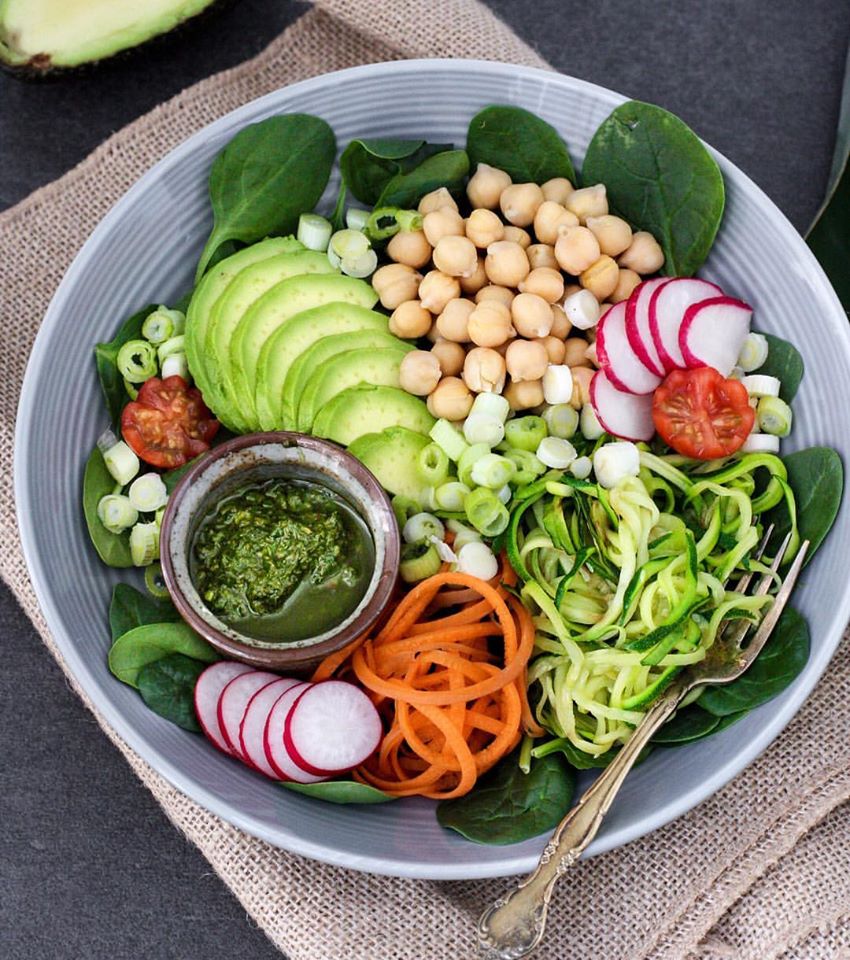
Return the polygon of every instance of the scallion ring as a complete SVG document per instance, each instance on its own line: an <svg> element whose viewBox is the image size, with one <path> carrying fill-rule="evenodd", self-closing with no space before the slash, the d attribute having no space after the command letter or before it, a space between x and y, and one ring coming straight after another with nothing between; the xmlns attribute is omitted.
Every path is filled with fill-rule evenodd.
<svg viewBox="0 0 850 960"><path fill-rule="evenodd" d="M407 583L415 583L439 572L442 562L435 546L425 541L421 541L417 543L406 544L402 549L399 570L402 580Z"/></svg>
<svg viewBox="0 0 850 960"><path fill-rule="evenodd" d="M134 383L142 383L157 374L158 369L156 348L148 340L129 340L119 349L116 359L116 365L121 376L127 381Z"/></svg>
<svg viewBox="0 0 850 960"><path fill-rule="evenodd" d="M144 575L145 584L148 591L151 595L158 599L164 599L169 597L169 592L165 584L162 572L162 568L160 562L155 562L146 567Z"/></svg>

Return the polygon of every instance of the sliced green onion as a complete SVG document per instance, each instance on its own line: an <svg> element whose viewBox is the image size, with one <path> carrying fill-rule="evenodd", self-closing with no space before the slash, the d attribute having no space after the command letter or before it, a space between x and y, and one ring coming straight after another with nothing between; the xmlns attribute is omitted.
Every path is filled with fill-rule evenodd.
<svg viewBox="0 0 850 960"><path fill-rule="evenodd" d="M593 455L593 465L597 481L601 486L610 489L616 486L619 482L627 477L638 476L640 467L640 454L635 444L629 441L618 441L602 445Z"/></svg>
<svg viewBox="0 0 850 960"><path fill-rule="evenodd" d="M487 444L481 443L477 443L467 447L458 462L458 479L468 486L472 487L471 476L471 472L474 465L480 458L490 453L490 448Z"/></svg>
<svg viewBox="0 0 850 960"><path fill-rule="evenodd" d="M481 542L481 535L475 530L465 525L459 521L451 519L447 521L447 526L455 535L453 545L453 549L458 553L468 542Z"/></svg>
<svg viewBox="0 0 850 960"><path fill-rule="evenodd" d="M778 397L780 392L781 384L778 378L767 375L756 374L743 377L740 381L751 397Z"/></svg>
<svg viewBox="0 0 850 960"><path fill-rule="evenodd" d="M151 595L159 599L165 599L169 597L169 593L163 577L161 563L155 562L146 567L144 577L146 587Z"/></svg>
<svg viewBox="0 0 850 960"><path fill-rule="evenodd" d="M423 216L414 210L408 210L392 207L380 207L373 210L368 218L365 229L366 233L372 240L381 241L388 239L401 231L407 232L422 229Z"/></svg>
<svg viewBox="0 0 850 960"><path fill-rule="evenodd" d="M571 368L564 364L550 364L543 375L543 388L545 401L550 404L557 404L566 403L570 400L573 390L573 378Z"/></svg>
<svg viewBox="0 0 850 960"><path fill-rule="evenodd" d="M493 417L499 420L504 424L509 416L510 410L510 405L507 399L501 395L496 393L485 392L477 395L473 403L470 413L471 416Z"/></svg>
<svg viewBox="0 0 850 960"><path fill-rule="evenodd" d="M138 521L138 513L127 496L112 494L102 497L97 506L97 513L101 523L110 533L119 534L132 526Z"/></svg>
<svg viewBox="0 0 850 960"><path fill-rule="evenodd" d="M442 522L435 516L426 512L420 512L409 518L404 525L402 532L403 538L407 543L415 543L427 539L433 535L442 541L445 537L445 528Z"/></svg>
<svg viewBox="0 0 850 960"><path fill-rule="evenodd" d="M107 452L119 442L119 438L118 437L111 428L106 428L98 438L95 444L104 456Z"/></svg>
<svg viewBox="0 0 850 960"><path fill-rule="evenodd" d="M147 340L129 340L119 349L116 359L116 365L121 376L132 383L141 383L156 375L158 371L156 348Z"/></svg>
<svg viewBox="0 0 850 960"><path fill-rule="evenodd" d="M138 388L134 384L127 380L123 378L123 383L126 391L131 400L136 400L138 396Z"/></svg>
<svg viewBox="0 0 850 960"><path fill-rule="evenodd" d="M516 473L516 464L507 458L493 453L489 453L479 458L473 465L469 476L475 486L486 487L492 490L497 490L509 483Z"/></svg>
<svg viewBox="0 0 850 960"><path fill-rule="evenodd" d="M769 348L767 339L764 335L754 332L750 332L745 339L739 355L737 364L745 373L749 373L761 367L767 360Z"/></svg>
<svg viewBox="0 0 850 960"><path fill-rule="evenodd" d="M377 253L373 250L367 250L365 253L355 258L342 258L340 268L343 274L352 278L363 279L368 277L375 272L378 262Z"/></svg>
<svg viewBox="0 0 850 960"><path fill-rule="evenodd" d="M502 421L497 417L480 414L474 414L467 417L463 425L464 436L469 444L485 444L491 448L501 442L505 435L505 427Z"/></svg>
<svg viewBox="0 0 850 960"><path fill-rule="evenodd" d="M395 213L396 220L399 225L401 232L414 232L422 229L423 225L423 216L417 210L405 209L397 209Z"/></svg>
<svg viewBox="0 0 850 960"><path fill-rule="evenodd" d="M575 434L579 425L579 413L567 403L551 405L543 412L542 416L550 435L570 440Z"/></svg>
<svg viewBox="0 0 850 960"><path fill-rule="evenodd" d="M468 447L463 435L453 423L444 419L438 419L430 431L429 436L445 453L452 462L458 462Z"/></svg>
<svg viewBox="0 0 850 960"><path fill-rule="evenodd" d="M156 344L162 343L172 337L183 333L185 329L185 314L178 310L169 309L165 305L161 305L144 320L141 329L142 336L150 342Z"/></svg>
<svg viewBox="0 0 850 960"><path fill-rule="evenodd" d="M411 498L400 495L395 495L391 501L393 510L400 528L403 528L408 519L421 511L421 507L419 503Z"/></svg>
<svg viewBox="0 0 850 960"><path fill-rule="evenodd" d="M150 513L155 512L166 504L168 497L167 488L160 475L155 473L148 473L136 478L131 485L128 494L129 500L138 512Z"/></svg>
<svg viewBox="0 0 850 960"><path fill-rule="evenodd" d="M545 466L556 469L565 469L578 457L575 448L569 440L555 437L547 437L540 441L535 455Z"/></svg>
<svg viewBox="0 0 850 960"><path fill-rule="evenodd" d="M164 506L157 510L155 514L154 521L156 522L157 526L161 527L166 507Z"/></svg>
<svg viewBox="0 0 850 960"><path fill-rule="evenodd" d="M124 486L131 482L138 473L140 468L140 462L138 457L132 449L123 441L118 441L102 454L106 467L116 482Z"/></svg>
<svg viewBox="0 0 850 960"><path fill-rule="evenodd" d="M185 336L181 334L170 338L160 345L157 349L157 354L160 364L168 357L176 354L185 353Z"/></svg>
<svg viewBox="0 0 850 960"><path fill-rule="evenodd" d="M162 378L165 379L171 376L178 376L188 383L191 382L191 376L189 370L187 358L185 353L177 353L166 357L162 364L161 371Z"/></svg>
<svg viewBox="0 0 850 960"><path fill-rule="evenodd" d="M592 460L587 456L582 456L574 460L568 468L571 474L577 479L587 479L590 475L592 471Z"/></svg>
<svg viewBox="0 0 850 960"><path fill-rule="evenodd" d="M435 537L430 537L429 540L433 544L439 555L442 562L451 563L456 562L457 557L452 548L445 542Z"/></svg>
<svg viewBox="0 0 850 960"><path fill-rule="evenodd" d="M346 227L353 230L364 231L367 225L369 217L369 211L351 207L346 210L345 217Z"/></svg>
<svg viewBox="0 0 850 960"><path fill-rule="evenodd" d="M402 549L399 570L402 580L407 583L414 583L438 573L442 562L435 546L426 542L419 542L405 545Z"/></svg>
<svg viewBox="0 0 850 960"><path fill-rule="evenodd" d="M503 487L496 491L497 498L504 504L507 505L510 501L512 497L512 491L509 484L505 484Z"/></svg>
<svg viewBox="0 0 850 960"><path fill-rule="evenodd" d="M131 530L129 542L132 562L136 566L146 566L158 558L159 552L159 528L155 522L136 523Z"/></svg>
<svg viewBox="0 0 850 960"><path fill-rule="evenodd" d="M757 408L758 426L761 431L780 437L787 437L791 431L793 416L791 407L778 397L765 396L760 399Z"/></svg>
<svg viewBox="0 0 850 960"><path fill-rule="evenodd" d="M748 453L778 453L780 446L778 436L771 434L753 432L748 437L740 449L741 452Z"/></svg>
<svg viewBox="0 0 850 960"><path fill-rule="evenodd" d="M341 261L346 259L355 260L370 251L369 239L359 230L345 229L335 232L330 239L328 250L337 256Z"/></svg>
<svg viewBox="0 0 850 960"><path fill-rule="evenodd" d="M459 572L473 576L485 581L493 579L498 574L498 562L492 550L481 541L467 543L457 554L458 558L455 569Z"/></svg>
<svg viewBox="0 0 850 960"><path fill-rule="evenodd" d="M510 420L505 427L505 438L507 442L513 449L522 451L535 452L541 441L548 436L548 429L545 420L538 416L530 415Z"/></svg>
<svg viewBox="0 0 850 960"><path fill-rule="evenodd" d="M472 526L482 534L489 537L496 536L501 533L507 528L510 518L506 508L492 491L485 487L479 487L471 492L466 499L465 508L467 518Z"/></svg>
<svg viewBox="0 0 850 960"><path fill-rule="evenodd" d="M585 439L592 440L598 439L604 435L605 430L600 423L591 404L587 403L582 408L580 416L580 430Z"/></svg>
<svg viewBox="0 0 850 960"><path fill-rule="evenodd" d="M449 474L449 458L443 449L436 443L430 443L421 450L417 459L417 463L420 474L426 483L436 486L443 484Z"/></svg>
<svg viewBox="0 0 850 960"><path fill-rule="evenodd" d="M323 252L327 251L333 230L332 224L325 217L312 213L303 213L299 218L297 230L297 238L306 249L318 252Z"/></svg>
<svg viewBox="0 0 850 960"><path fill-rule="evenodd" d="M546 472L546 467L533 453L526 450L516 449L510 449L505 452L504 456L515 464L517 472L511 482L516 485L518 482L517 478L520 473L525 474L532 479L525 480L527 483Z"/></svg>
<svg viewBox="0 0 850 960"><path fill-rule="evenodd" d="M469 494L470 488L466 485L458 481L452 481L439 485L435 492L435 497L437 508L450 512L463 512L465 497Z"/></svg>

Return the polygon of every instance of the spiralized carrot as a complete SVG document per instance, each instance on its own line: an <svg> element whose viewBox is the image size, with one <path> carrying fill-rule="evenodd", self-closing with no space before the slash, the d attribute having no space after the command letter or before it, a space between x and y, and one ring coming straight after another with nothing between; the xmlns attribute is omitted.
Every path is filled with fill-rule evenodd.
<svg viewBox="0 0 850 960"><path fill-rule="evenodd" d="M354 777L395 796L419 795L442 800L466 794L480 777L518 744L523 730L537 736L542 732L531 714L526 693L526 667L534 645L535 629L529 612L508 590L517 580L504 558L498 575L490 583L465 574L444 570L412 587L375 637L361 637L323 661L314 673L313 680L346 674L366 689L384 719L386 732L376 753L353 773Z"/></svg>

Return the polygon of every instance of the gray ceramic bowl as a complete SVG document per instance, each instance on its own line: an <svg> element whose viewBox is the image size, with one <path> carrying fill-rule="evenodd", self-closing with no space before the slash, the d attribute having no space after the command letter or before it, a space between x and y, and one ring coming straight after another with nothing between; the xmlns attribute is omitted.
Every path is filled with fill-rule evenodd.
<svg viewBox="0 0 850 960"><path fill-rule="evenodd" d="M278 112L316 112L331 122L341 146L354 137L420 137L463 144L470 116L490 103L515 103L537 112L555 125L579 163L597 126L623 98L611 91L553 73L487 62L411 61L361 67L295 84L245 106L194 135L142 178L103 220L72 265L49 310L34 349L21 400L16 450L16 487L21 534L34 585L55 641L78 682L121 737L173 785L234 825L288 850L348 867L393 875L447 879L506 875L530 870L543 847L544 837L508 847L478 847L437 826L432 802L417 799L369 807L337 807L288 793L229 760L211 746L150 713L134 691L111 678L105 663L109 639L106 612L111 585L129 575L102 567L89 545L79 504L83 463L107 421L90 355L95 340L110 339L123 317L152 300L175 301L190 284L196 260L212 223L205 180L213 156L239 128ZM795 428L786 450L827 442L850 461L850 327L832 288L803 241L769 199L735 166L718 155L727 185L728 207L721 233L702 274L754 305L757 325L797 343L808 372L795 402ZM794 600L811 627L812 651L806 668L789 689L727 731L691 746L657 751L629 777L590 852L602 853L660 827L712 794L764 750L794 715L827 665L850 615L850 574L846 560L850 543L850 511L845 503L831 535L805 573Z"/></svg>

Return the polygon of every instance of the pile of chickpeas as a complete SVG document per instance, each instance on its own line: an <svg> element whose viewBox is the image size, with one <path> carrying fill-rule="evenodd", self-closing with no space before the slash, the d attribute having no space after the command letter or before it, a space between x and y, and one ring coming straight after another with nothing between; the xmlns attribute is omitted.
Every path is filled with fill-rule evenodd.
<svg viewBox="0 0 850 960"><path fill-rule="evenodd" d="M405 354L399 380L405 391L426 398L431 415L458 422L468 415L476 393L502 393L515 411L533 409L547 402L568 402L578 410L588 401L589 384L595 370L595 327L607 306L627 299L644 276L658 271L664 262L663 252L651 233L633 231L626 221L610 213L604 184L577 189L563 177L543 183L512 183L508 173L480 163L466 186L471 212L465 219L446 187L423 196L418 208L423 218L422 229L397 233L386 248L392 262L376 271L371 281L384 307L392 311L389 330L401 339L429 338L433 347ZM568 401L546 398L543 377L550 365L570 367L573 390Z"/></svg>

